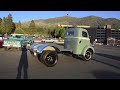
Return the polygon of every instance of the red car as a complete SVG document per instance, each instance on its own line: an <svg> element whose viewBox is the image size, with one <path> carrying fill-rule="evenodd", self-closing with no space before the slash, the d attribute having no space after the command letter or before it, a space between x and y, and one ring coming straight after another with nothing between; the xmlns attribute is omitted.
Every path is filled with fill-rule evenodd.
<svg viewBox="0 0 120 90"><path fill-rule="evenodd" d="M0 35L0 47L2 47L3 43L3 42L4 38L3 40L4 37Z"/></svg>

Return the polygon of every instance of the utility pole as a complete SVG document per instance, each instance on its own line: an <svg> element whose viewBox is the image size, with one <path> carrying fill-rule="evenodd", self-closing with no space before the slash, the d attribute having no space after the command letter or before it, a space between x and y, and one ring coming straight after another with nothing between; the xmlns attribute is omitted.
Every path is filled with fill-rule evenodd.
<svg viewBox="0 0 120 90"><path fill-rule="evenodd" d="M69 21L67 26L67 29L68 29ZM67 14L67 17L69 14ZM68 20L67 20L68 21Z"/></svg>

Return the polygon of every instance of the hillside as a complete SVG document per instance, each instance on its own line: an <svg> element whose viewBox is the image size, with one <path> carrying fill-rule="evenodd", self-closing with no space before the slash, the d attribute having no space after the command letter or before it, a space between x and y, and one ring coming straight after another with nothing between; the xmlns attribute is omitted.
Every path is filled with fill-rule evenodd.
<svg viewBox="0 0 120 90"><path fill-rule="evenodd" d="M46 26L54 26L58 24L66 24L81 25L86 25L95 26L99 26L97 25L103 26L107 24L113 25L112 26L112 28L120 28L120 20L115 18L109 18L105 19L100 17L94 16L89 16L81 18L71 17L67 16L63 16L63 17L52 18L46 19L42 20L44 19L40 20L42 19L38 20L34 20L37 27ZM30 23L30 21L25 21L27 22L22 22L22 26L24 27L28 27Z"/></svg>

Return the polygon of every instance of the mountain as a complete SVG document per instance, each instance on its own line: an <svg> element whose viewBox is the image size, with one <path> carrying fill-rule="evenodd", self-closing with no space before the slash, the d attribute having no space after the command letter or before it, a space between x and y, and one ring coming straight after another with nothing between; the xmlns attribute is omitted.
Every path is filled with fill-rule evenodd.
<svg viewBox="0 0 120 90"><path fill-rule="evenodd" d="M112 25L113 28L120 28L120 20L115 18L107 18L106 20L105 18L106 24Z"/></svg>
<svg viewBox="0 0 120 90"><path fill-rule="evenodd" d="M104 26L106 22L105 21L103 18L95 16L89 16L81 18L80 17L79 25L85 25L94 26L98 26L99 25Z"/></svg>
<svg viewBox="0 0 120 90"><path fill-rule="evenodd" d="M96 16L89 16L81 18L66 16L62 16L64 17L59 17L46 19L34 20L37 27L46 26L54 26L60 24L65 24L80 25L84 25L95 26L99 26L97 25L101 26L108 25L106 24L112 25L112 28L120 28L120 20L115 18L107 18L107 19ZM25 21L27 22L22 22L22 26L25 27L29 27L30 21Z"/></svg>

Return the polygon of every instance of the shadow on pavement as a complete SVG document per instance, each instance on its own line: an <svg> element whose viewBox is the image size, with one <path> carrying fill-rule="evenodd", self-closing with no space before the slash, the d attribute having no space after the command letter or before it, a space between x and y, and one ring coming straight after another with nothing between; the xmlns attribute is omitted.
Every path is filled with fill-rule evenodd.
<svg viewBox="0 0 120 90"><path fill-rule="evenodd" d="M67 53L62 53L63 55L74 58L77 60L85 61L82 59L83 58L74 54L69 53L65 52Z"/></svg>
<svg viewBox="0 0 120 90"><path fill-rule="evenodd" d="M111 55L99 53L94 53L97 55L105 57L119 61L120 61L120 57Z"/></svg>
<svg viewBox="0 0 120 90"><path fill-rule="evenodd" d="M94 71L92 72L95 77L97 78L95 79L120 79L120 73L113 72L109 71Z"/></svg>
<svg viewBox="0 0 120 90"><path fill-rule="evenodd" d="M27 54L27 50L25 46L24 48L23 46L22 51L21 57L19 62L18 71L16 79L21 79L22 75L22 69L24 74L24 79L28 79L28 72L27 74L28 65Z"/></svg>
<svg viewBox="0 0 120 90"><path fill-rule="evenodd" d="M120 57L111 55L99 53L94 53L97 55L102 56L108 58L113 59L117 61L120 61ZM120 67L116 65L111 64L110 65L109 60L105 61L96 59L91 59L93 60L104 64L108 65L117 69L120 69Z"/></svg>
<svg viewBox="0 0 120 90"><path fill-rule="evenodd" d="M100 63L105 64L109 66L113 67L117 69L120 69L120 67L116 66L112 64L107 63L109 62L100 61L102 60L91 59L93 60Z"/></svg>

